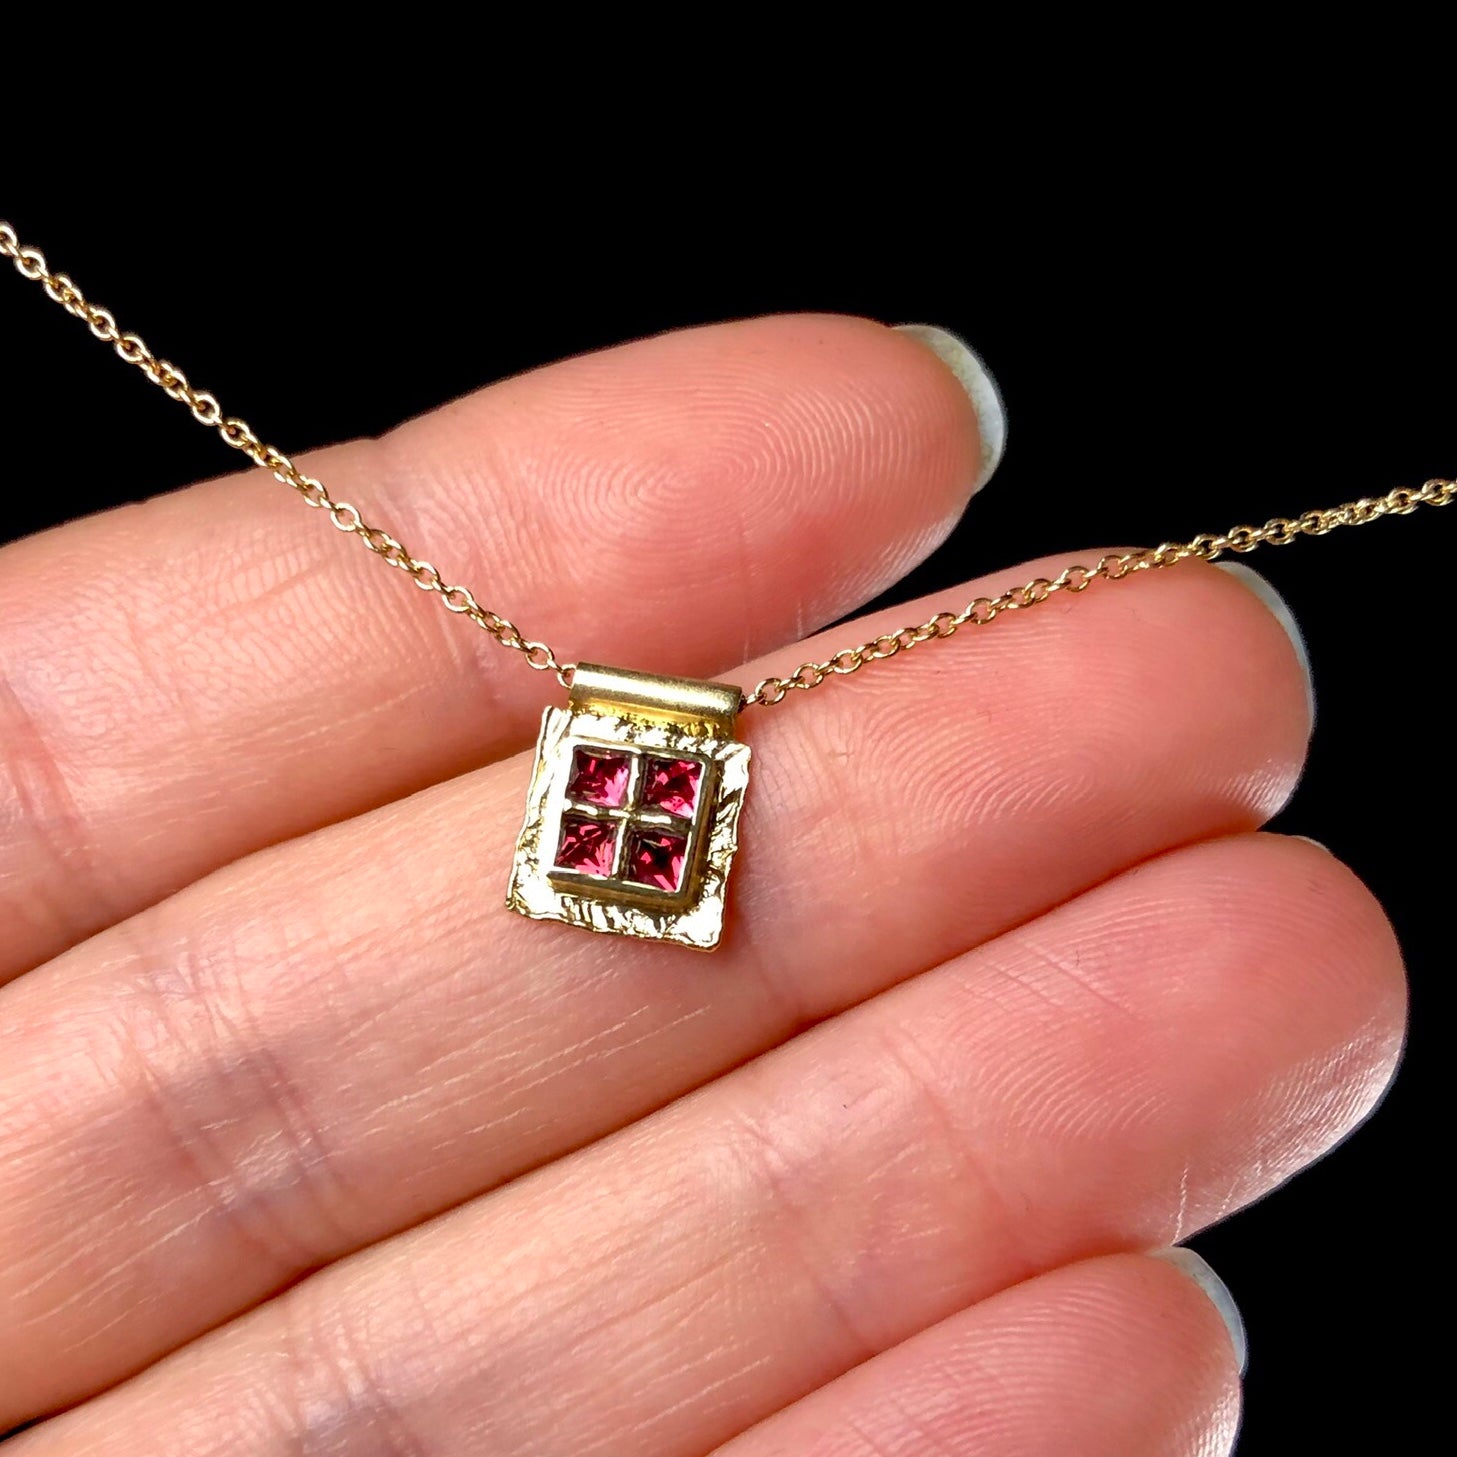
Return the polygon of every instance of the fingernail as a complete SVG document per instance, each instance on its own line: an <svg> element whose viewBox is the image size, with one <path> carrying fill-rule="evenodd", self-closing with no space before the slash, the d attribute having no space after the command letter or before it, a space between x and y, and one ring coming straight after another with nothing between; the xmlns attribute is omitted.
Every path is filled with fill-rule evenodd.
<svg viewBox="0 0 1457 1457"><path fill-rule="evenodd" d="M1327 854L1333 854L1326 845L1310 836L1296 834L1287 836L1287 838L1304 842Z"/></svg>
<svg viewBox="0 0 1457 1457"><path fill-rule="evenodd" d="M1304 677L1307 704L1312 724L1315 716L1315 698L1312 669L1308 651L1302 632L1288 604L1270 582L1262 575L1241 562L1221 561L1214 565L1245 585L1269 610L1285 631L1293 646Z"/></svg>
<svg viewBox="0 0 1457 1457"><path fill-rule="evenodd" d="M1203 1291L1219 1314L1228 1332L1241 1377L1245 1375L1248 1365L1248 1344L1246 1328L1238 1307L1229 1289L1207 1261L1189 1247L1177 1246L1153 1252L1153 1257L1162 1260L1178 1269Z"/></svg>
<svg viewBox="0 0 1457 1457"><path fill-rule="evenodd" d="M952 372L970 399L977 418L981 448L980 471L973 489L979 490L993 475L1004 453L1006 437L1006 413L1000 390L995 379L980 356L960 337L941 327L927 324L904 324L897 326L898 331L918 340L933 352Z"/></svg>

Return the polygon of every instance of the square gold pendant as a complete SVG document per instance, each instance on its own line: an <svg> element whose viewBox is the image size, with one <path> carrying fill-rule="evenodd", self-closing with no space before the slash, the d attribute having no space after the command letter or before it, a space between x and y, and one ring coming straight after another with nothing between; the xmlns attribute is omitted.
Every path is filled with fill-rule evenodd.
<svg viewBox="0 0 1457 1457"><path fill-rule="evenodd" d="M568 707L546 709L507 898L507 906L525 916L712 950L722 937L727 879L737 844L738 821L748 778L750 747L733 737L742 696L739 687L579 664L573 672Z"/></svg>

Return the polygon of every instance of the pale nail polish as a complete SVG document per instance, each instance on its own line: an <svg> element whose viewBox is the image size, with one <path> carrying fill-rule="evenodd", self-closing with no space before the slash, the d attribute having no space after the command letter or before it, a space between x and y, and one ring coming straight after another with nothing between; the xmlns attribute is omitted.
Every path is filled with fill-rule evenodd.
<svg viewBox="0 0 1457 1457"><path fill-rule="evenodd" d="M981 357L960 337L941 327L927 324L904 324L897 327L898 331L916 339L937 355L957 379L971 401L977 419L981 446L980 469L973 489L979 490L993 475L1004 453L1006 438L1006 411L998 385Z"/></svg>
<svg viewBox="0 0 1457 1457"><path fill-rule="evenodd" d="M1304 678L1307 704L1313 723L1315 713L1315 698L1313 676L1309 654L1302 632L1288 604L1272 584L1261 574L1241 562L1221 561L1213 565L1247 587L1267 608L1285 631L1293 646Z"/></svg>
<svg viewBox="0 0 1457 1457"><path fill-rule="evenodd" d="M1226 1328L1232 1345L1240 1375L1244 1377L1248 1366L1248 1341L1244 1320L1228 1287L1204 1258L1188 1247L1176 1246L1154 1252L1152 1256L1175 1267L1201 1289L1218 1313Z"/></svg>

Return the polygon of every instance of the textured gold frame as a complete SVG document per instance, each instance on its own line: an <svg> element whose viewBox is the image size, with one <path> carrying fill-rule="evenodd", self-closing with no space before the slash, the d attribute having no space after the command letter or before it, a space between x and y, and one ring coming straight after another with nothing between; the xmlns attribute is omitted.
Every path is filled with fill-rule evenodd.
<svg viewBox="0 0 1457 1457"><path fill-rule="evenodd" d="M534 919L549 919L597 931L671 942L703 950L713 950L722 938L727 880L737 845L738 821L748 780L750 747L732 737L733 716L715 705L703 690L724 690L689 680L657 679L581 665L568 708L550 708L544 713L522 829L517 843L507 898L509 908ZM582 876L553 866L561 815L568 809L567 789L577 747L618 748L646 754L697 759L704 767L700 782L700 805L689 830L682 887L670 893L615 878ZM658 817L639 813L631 823L653 827Z"/></svg>

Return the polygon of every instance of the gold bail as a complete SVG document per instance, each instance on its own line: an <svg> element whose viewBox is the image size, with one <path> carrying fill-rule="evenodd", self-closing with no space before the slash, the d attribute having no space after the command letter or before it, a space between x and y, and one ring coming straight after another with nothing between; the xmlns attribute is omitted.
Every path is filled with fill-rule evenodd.
<svg viewBox="0 0 1457 1457"><path fill-rule="evenodd" d="M743 700L742 689L733 684L657 675L581 662L575 667L568 698L573 710L598 710L701 726L716 737L732 739Z"/></svg>

